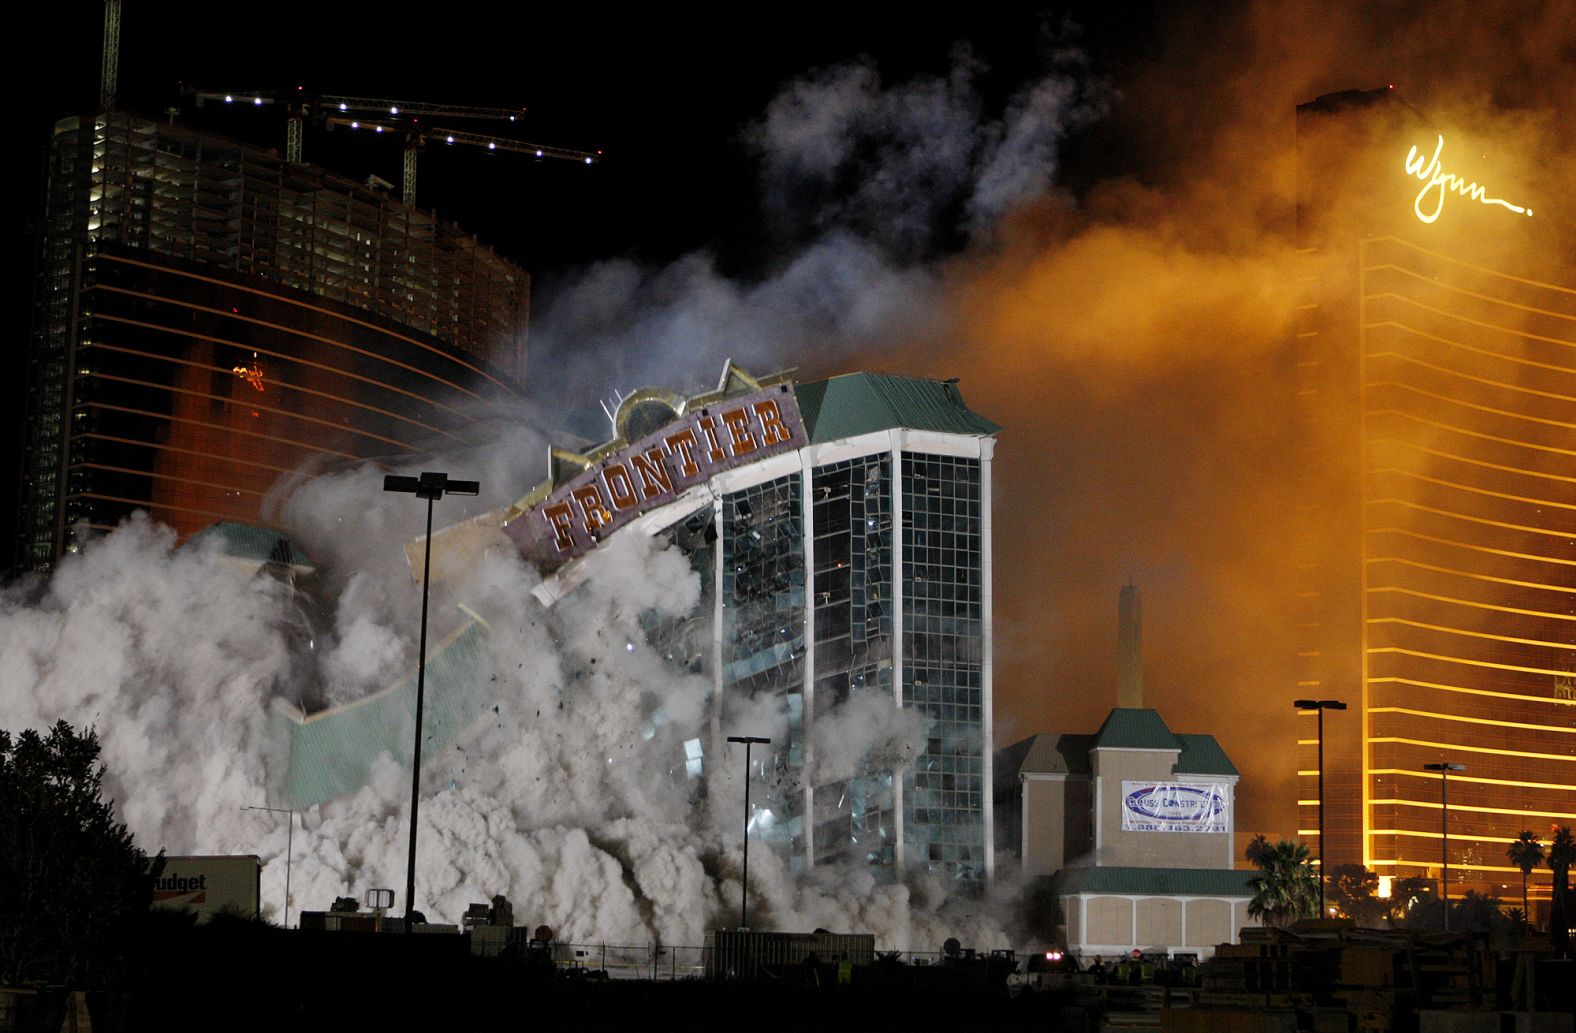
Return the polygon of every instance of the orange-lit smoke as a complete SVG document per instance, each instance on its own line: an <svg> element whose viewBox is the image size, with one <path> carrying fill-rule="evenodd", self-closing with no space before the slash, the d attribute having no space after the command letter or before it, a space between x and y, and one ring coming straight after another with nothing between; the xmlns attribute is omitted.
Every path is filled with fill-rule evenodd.
<svg viewBox="0 0 1576 1033"><path fill-rule="evenodd" d="M1576 220L1576 14L1563 4L1416 3L1345 9L1312 3L1263 5L1226 14L1171 10L1165 49L1125 78L1107 130L1141 142L1143 171L1096 187L1079 205L1054 197L1006 222L991 250L956 262L943 280L950 322L902 354L863 355L852 365L961 378L968 404L1005 425L997 450L995 538L997 743L1040 731L1092 731L1115 701L1116 590L1131 576L1145 593L1146 698L1177 731L1215 733L1243 773L1238 828L1294 832L1295 678L1288 602L1296 588L1296 519L1322 505L1302 485L1309 436L1320 467L1347 462L1357 453L1324 445L1350 435L1356 413L1326 408L1313 428L1293 419L1296 370L1290 348L1298 281L1318 271L1295 247L1295 106L1327 92L1393 84L1416 113L1459 134L1456 152L1487 162L1497 187L1536 209L1540 233L1474 241L1477 255L1571 284ZM1317 158L1331 178L1370 155L1332 151ZM1401 180L1406 141L1393 158L1398 189L1413 194Z"/></svg>

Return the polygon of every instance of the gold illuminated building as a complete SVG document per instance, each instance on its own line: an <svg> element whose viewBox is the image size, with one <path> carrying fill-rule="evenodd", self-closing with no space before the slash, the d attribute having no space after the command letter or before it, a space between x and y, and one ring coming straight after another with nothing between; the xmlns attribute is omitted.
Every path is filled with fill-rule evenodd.
<svg viewBox="0 0 1576 1033"><path fill-rule="evenodd" d="M47 570L85 536L109 530L139 509L186 536L216 522L267 523L267 493L285 476L348 461L475 444L523 379L529 276L450 223L314 166L291 162L212 134L111 111L60 121L52 139L20 466L24 473L13 561L19 569Z"/></svg>
<svg viewBox="0 0 1576 1033"><path fill-rule="evenodd" d="M1519 904L1521 874L1505 850L1524 828L1547 842L1553 826L1576 825L1576 290L1538 248L1535 202L1515 194L1516 170L1469 167L1487 148L1451 147L1451 135L1374 91L1325 97L1299 108L1300 230L1310 265L1294 330L1314 481L1307 495L1300 549L1302 589L1295 612L1300 668L1296 696L1344 699L1352 713L1325 715L1325 843L1330 864L1362 862L1382 876L1439 878L1447 848L1452 898L1471 888ZM1299 835L1316 841L1319 827L1315 719L1309 712L1299 722ZM1347 164L1339 184L1318 168L1359 146L1376 157ZM1441 774L1427 765L1450 764L1447 813L1443 811ZM1532 880L1534 900L1548 897L1548 872Z"/></svg>

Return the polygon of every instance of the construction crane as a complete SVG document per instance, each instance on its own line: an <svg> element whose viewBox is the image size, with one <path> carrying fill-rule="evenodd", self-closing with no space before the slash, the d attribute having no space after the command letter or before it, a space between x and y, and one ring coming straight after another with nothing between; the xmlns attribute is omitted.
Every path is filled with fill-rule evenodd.
<svg viewBox="0 0 1576 1033"><path fill-rule="evenodd" d="M101 55L100 110L109 111L114 107L118 83L119 49L121 16L121 0L106 0L104 7L104 29Z"/></svg>
<svg viewBox="0 0 1576 1033"><path fill-rule="evenodd" d="M589 152L522 141L513 138L420 124L422 118L431 117L518 122L525 109L442 104L421 101L329 95L309 96L300 87L283 102L273 91L231 93L191 90L198 107L208 102L261 106L285 103L288 107L285 154L288 162L299 165L303 159L304 124L309 120L328 129L340 126L377 133L403 134L402 198L408 204L415 204L418 156L428 142L479 147L492 152L503 151L592 165L601 160L601 152Z"/></svg>

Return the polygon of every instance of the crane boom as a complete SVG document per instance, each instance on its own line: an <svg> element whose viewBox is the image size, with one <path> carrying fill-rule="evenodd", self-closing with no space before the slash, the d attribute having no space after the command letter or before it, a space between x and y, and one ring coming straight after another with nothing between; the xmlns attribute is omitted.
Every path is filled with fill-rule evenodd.
<svg viewBox="0 0 1576 1033"><path fill-rule="evenodd" d="M188 89L200 107L209 101L257 106L285 103L289 111L286 130L286 160L293 164L302 162L304 123L308 118L327 128L338 126L402 135L405 143L402 165L402 195L406 203L414 204L417 178L417 157L425 142L440 142L570 161L588 165L600 161L601 152L590 152L522 141L512 138L418 125L420 118L432 116L516 122L526 109L442 104L418 101L338 95L307 95L299 89L283 99L274 91L253 91L226 93ZM361 114L373 114L373 121L354 116Z"/></svg>
<svg viewBox="0 0 1576 1033"><path fill-rule="evenodd" d="M311 101L323 108L346 112L374 112L389 116L432 116L499 120L513 122L526 112L524 108L508 108L456 105L392 99L323 95Z"/></svg>

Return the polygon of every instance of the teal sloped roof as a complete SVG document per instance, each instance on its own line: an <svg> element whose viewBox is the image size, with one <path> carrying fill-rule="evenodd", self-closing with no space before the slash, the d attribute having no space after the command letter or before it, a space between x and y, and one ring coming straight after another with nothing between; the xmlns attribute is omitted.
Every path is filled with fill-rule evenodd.
<svg viewBox="0 0 1576 1033"><path fill-rule="evenodd" d="M1238 776L1239 772L1213 736L1202 734L1176 734L1171 732L1156 710L1148 708L1114 708L1096 735L1093 748L1178 750L1179 756L1172 769L1175 774Z"/></svg>
<svg viewBox="0 0 1576 1033"><path fill-rule="evenodd" d="M968 408L955 384L923 379L861 372L838 376L825 380L796 385L795 392L811 444L897 428L986 436L994 435L1002 428Z"/></svg>
<svg viewBox="0 0 1576 1033"><path fill-rule="evenodd" d="M313 566L311 560L288 538L278 531L233 521L220 521L194 534L188 541L188 546L196 546L211 541L217 541L219 548L225 555L259 563L278 562L309 569Z"/></svg>
<svg viewBox="0 0 1576 1033"><path fill-rule="evenodd" d="M385 752L402 765L411 761L417 675L413 672L400 683L357 702L301 718L275 707L274 720L290 743L284 794L292 807L306 808L355 791L368 782L373 763ZM487 676L482 626L471 622L428 656L423 711L423 763L433 759L496 699Z"/></svg>
<svg viewBox="0 0 1576 1033"><path fill-rule="evenodd" d="M1096 734L1093 748L1181 750L1183 746L1167 726L1156 710L1148 708L1118 708L1112 710Z"/></svg>
<svg viewBox="0 0 1576 1033"><path fill-rule="evenodd" d="M1121 867L1062 868L1053 878L1054 892L1058 895L1086 893L1174 896L1217 896L1251 898L1253 894L1246 882L1257 872L1228 869L1188 869Z"/></svg>
<svg viewBox="0 0 1576 1033"><path fill-rule="evenodd" d="M1182 774L1226 775L1237 776L1239 772L1213 736L1200 734L1179 734L1175 737L1182 742L1181 753L1173 769L1175 773Z"/></svg>

